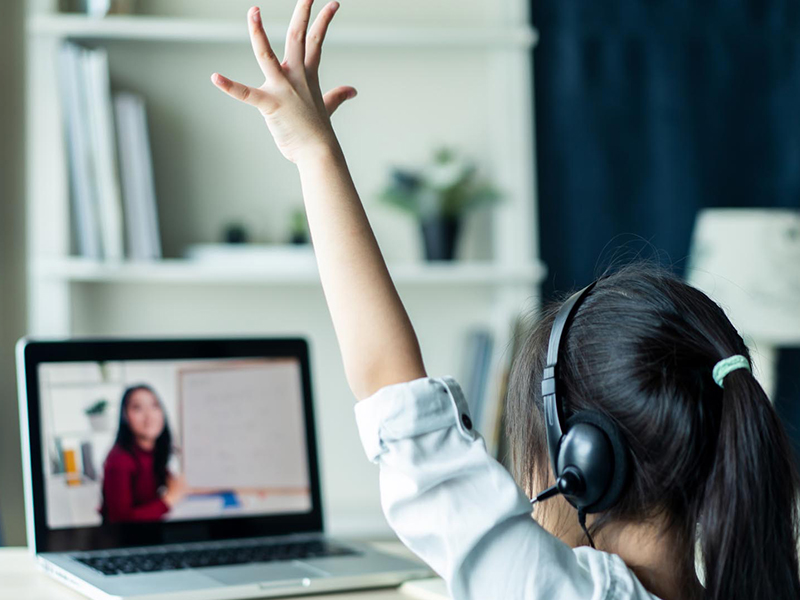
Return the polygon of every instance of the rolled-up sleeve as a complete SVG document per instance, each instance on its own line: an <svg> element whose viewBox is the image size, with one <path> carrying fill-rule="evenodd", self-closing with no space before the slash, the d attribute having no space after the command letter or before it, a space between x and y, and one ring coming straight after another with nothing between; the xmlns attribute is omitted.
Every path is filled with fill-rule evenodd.
<svg viewBox="0 0 800 600"><path fill-rule="evenodd" d="M598 599L623 597L611 593L611 571L620 569L619 563L612 565L604 553L592 550L579 553L548 533L531 518L531 504L508 471L488 454L483 438L475 431L463 393L453 378L425 378L385 387L356 405L355 412L362 443L369 459L380 466L381 503L387 520L402 541L445 580L454 600L529 599Z"/></svg>

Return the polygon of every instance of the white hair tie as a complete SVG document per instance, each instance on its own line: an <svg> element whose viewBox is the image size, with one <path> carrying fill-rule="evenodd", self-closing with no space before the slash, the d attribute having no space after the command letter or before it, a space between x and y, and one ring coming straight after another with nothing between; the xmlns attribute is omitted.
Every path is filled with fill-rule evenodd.
<svg viewBox="0 0 800 600"><path fill-rule="evenodd" d="M742 355L733 355L716 363L713 369L712 374L714 380L719 387L723 388L723 381L726 376L733 371L740 369L746 369L747 371L752 373L748 359Z"/></svg>

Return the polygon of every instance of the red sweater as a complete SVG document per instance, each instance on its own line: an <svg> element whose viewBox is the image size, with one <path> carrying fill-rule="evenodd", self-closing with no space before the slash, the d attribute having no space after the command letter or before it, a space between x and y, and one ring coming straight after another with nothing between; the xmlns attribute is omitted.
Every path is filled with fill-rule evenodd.
<svg viewBox="0 0 800 600"><path fill-rule="evenodd" d="M101 512L108 523L139 521L151 521L158 520L170 510L159 494L153 465L154 461L153 452L141 449L138 445L134 445L133 454L114 444L107 457L104 466L103 495L103 505Z"/></svg>

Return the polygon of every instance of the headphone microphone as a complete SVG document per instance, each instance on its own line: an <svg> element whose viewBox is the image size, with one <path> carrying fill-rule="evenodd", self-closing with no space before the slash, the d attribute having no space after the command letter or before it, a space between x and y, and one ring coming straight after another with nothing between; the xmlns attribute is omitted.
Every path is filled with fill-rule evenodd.
<svg viewBox="0 0 800 600"><path fill-rule="evenodd" d="M578 510L579 521L593 548L594 544L585 527L585 515L608 510L618 502L626 485L629 469L628 446L614 421L601 412L593 410L578 411L567 419L565 415L563 394L560 383L558 361L564 334L582 302L596 285L597 281L572 295L561 307L554 320L550 333L546 363L542 379L542 390L548 451L556 484L539 493L530 503L534 504L560 494Z"/></svg>
<svg viewBox="0 0 800 600"><path fill-rule="evenodd" d="M543 501L559 494L566 496L578 496L584 492L585 488L585 483L579 470L571 466L566 468L563 473L559 476L557 483L539 494L531 500L531 504Z"/></svg>

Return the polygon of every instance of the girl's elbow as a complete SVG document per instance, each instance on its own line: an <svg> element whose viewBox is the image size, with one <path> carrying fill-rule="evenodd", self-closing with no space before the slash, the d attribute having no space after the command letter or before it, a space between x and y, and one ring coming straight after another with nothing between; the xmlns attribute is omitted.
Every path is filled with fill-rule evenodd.
<svg viewBox="0 0 800 600"><path fill-rule="evenodd" d="M390 385L412 381L427 376L421 364L411 363L394 363L389 365L378 363L357 366L347 371L347 379L350 388L357 400L362 400L371 396L381 389Z"/></svg>

